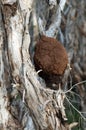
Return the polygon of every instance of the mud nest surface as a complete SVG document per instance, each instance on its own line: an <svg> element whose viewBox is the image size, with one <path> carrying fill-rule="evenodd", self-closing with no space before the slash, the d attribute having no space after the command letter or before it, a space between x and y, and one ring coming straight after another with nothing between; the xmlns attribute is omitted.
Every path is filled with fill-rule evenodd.
<svg viewBox="0 0 86 130"><path fill-rule="evenodd" d="M62 44L58 41L56 39L44 36L41 36L40 40L37 42L35 50L34 60L36 65L46 73L51 74L58 75L62 75L64 72L67 66L68 60L67 52L66 51Z"/></svg>
<svg viewBox="0 0 86 130"><path fill-rule="evenodd" d="M59 82L62 75L63 75L68 63L68 58L67 53L65 49L62 44L58 41L56 39L44 36L41 36L40 40L38 41L36 45L34 57L34 61L36 66L36 68L41 69L42 69L42 70L44 74L42 77L46 80L50 82L52 81L52 83L56 83L57 85L58 80Z"/></svg>

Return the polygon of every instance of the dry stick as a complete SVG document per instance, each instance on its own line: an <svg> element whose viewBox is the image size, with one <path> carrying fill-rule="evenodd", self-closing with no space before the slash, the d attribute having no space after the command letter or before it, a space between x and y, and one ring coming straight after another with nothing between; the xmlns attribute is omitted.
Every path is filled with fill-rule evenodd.
<svg viewBox="0 0 86 130"><path fill-rule="evenodd" d="M73 108L79 113L82 118L86 121L86 119L82 114L82 113L75 108L72 104L67 97L66 95L66 99L68 102L72 107Z"/></svg>
<svg viewBox="0 0 86 130"><path fill-rule="evenodd" d="M80 103L79 101L76 101L70 98L70 96L67 96L67 97L69 100L70 101L77 104L81 104Z"/></svg>
<svg viewBox="0 0 86 130"><path fill-rule="evenodd" d="M86 121L86 119L82 114L82 112L78 111L69 100L66 95L66 99L68 102L72 107L73 108L80 114L82 118ZM85 80L83 81L82 81L72 86L68 91L64 92L65 94L69 92L71 92L72 89L76 86L81 84L86 83L86 80ZM83 113L84 113L84 112L83 111Z"/></svg>
<svg viewBox="0 0 86 130"><path fill-rule="evenodd" d="M81 84L86 83L86 80L85 80L83 81L82 81L73 85L68 91L64 92L65 94L69 92L76 86Z"/></svg>
<svg viewBox="0 0 86 130"><path fill-rule="evenodd" d="M70 93L75 95L81 99L82 99L80 95L75 92L71 91L70 92Z"/></svg>

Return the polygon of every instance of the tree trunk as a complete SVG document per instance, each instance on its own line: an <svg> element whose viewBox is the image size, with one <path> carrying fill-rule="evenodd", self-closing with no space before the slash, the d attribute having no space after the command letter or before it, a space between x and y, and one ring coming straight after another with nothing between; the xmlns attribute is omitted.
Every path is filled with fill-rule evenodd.
<svg viewBox="0 0 86 130"><path fill-rule="evenodd" d="M73 58L73 55L76 55L76 50L73 50L72 46L73 47L78 50L77 45L77 41L75 43L72 36L72 32L69 27L70 12L65 14L68 18L65 28L63 30L65 37L65 42L64 37L61 31L62 20L65 20L65 18L62 19L61 11L63 13L66 2L66 0L61 0L58 4L56 0L35 0L37 1L31 0L1 0L0 3L0 60L0 115L0 129L7 130L17 130L15 129L22 130L70 130L77 125L77 122L70 124L67 123L67 118L65 113L64 100L66 96L64 91L60 89L58 90L52 90L46 87L46 85L41 79L35 69L33 59L34 47L38 39L39 34L43 34L49 37L57 37L58 31L60 35L60 39L63 44L67 41L65 45L68 50L69 60L71 62ZM84 40L85 36L81 27L77 26L77 27L84 36L83 41L83 47L85 43ZM68 70L66 74L66 78L62 80L66 81L71 70ZM75 60L73 64L74 69L79 62ZM84 56L85 54L85 50L82 55L82 53L79 55ZM69 3L67 3L68 7L69 9ZM82 46L81 50L84 49ZM82 90L83 94L85 92ZM77 37L79 37L78 35L77 33ZM74 46L74 42L76 46ZM82 73L84 72L79 71ZM83 66L84 62L82 65ZM80 93L81 95L81 90Z"/></svg>

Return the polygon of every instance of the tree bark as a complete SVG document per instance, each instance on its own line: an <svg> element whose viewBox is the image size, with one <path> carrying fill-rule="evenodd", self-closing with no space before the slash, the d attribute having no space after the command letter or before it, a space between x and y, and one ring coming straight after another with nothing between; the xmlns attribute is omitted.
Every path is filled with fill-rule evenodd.
<svg viewBox="0 0 86 130"><path fill-rule="evenodd" d="M37 40L38 40L39 34L43 34L50 37L57 37L58 32L60 32L60 40L65 43L63 35L60 29L61 22L62 18L61 12L64 11L66 0L60 1L58 5L56 0L48 0L50 1L39 0L33 1L35 0L1 0L0 5L0 61L0 115L0 129L7 130L11 129L12 130L17 130L15 129L22 130L70 130L78 124L75 122L71 124L67 124L67 118L65 113L64 100L66 95L64 91L60 89L58 90L52 90L46 87L46 85L41 79L35 69L33 61L33 55L34 51L33 50ZM66 48L68 49L69 61L71 62L73 58L74 51L69 48L69 42L72 41L69 36L69 31L71 34L70 28L66 27L70 24L67 18L67 23L65 29ZM66 74L67 78L70 70L68 70ZM83 31L80 27L76 27L80 30ZM73 64L75 68L76 66L75 61ZM68 19L70 16L70 12L68 16ZM78 46L76 41L75 45Z"/></svg>

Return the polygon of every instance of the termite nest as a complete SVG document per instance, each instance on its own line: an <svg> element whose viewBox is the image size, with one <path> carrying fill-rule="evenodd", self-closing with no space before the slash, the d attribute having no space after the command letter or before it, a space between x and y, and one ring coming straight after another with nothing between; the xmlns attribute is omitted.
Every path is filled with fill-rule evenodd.
<svg viewBox="0 0 86 130"><path fill-rule="evenodd" d="M49 37L42 35L44 36L41 36L37 43L35 48L34 61L36 69L37 70L38 70L42 69L42 73L41 71L39 75L45 80L46 84L48 84L48 86L52 87L52 84L57 84L61 83L61 80L63 75L68 63L68 56L66 50L62 44L60 42L53 38Z"/></svg>

